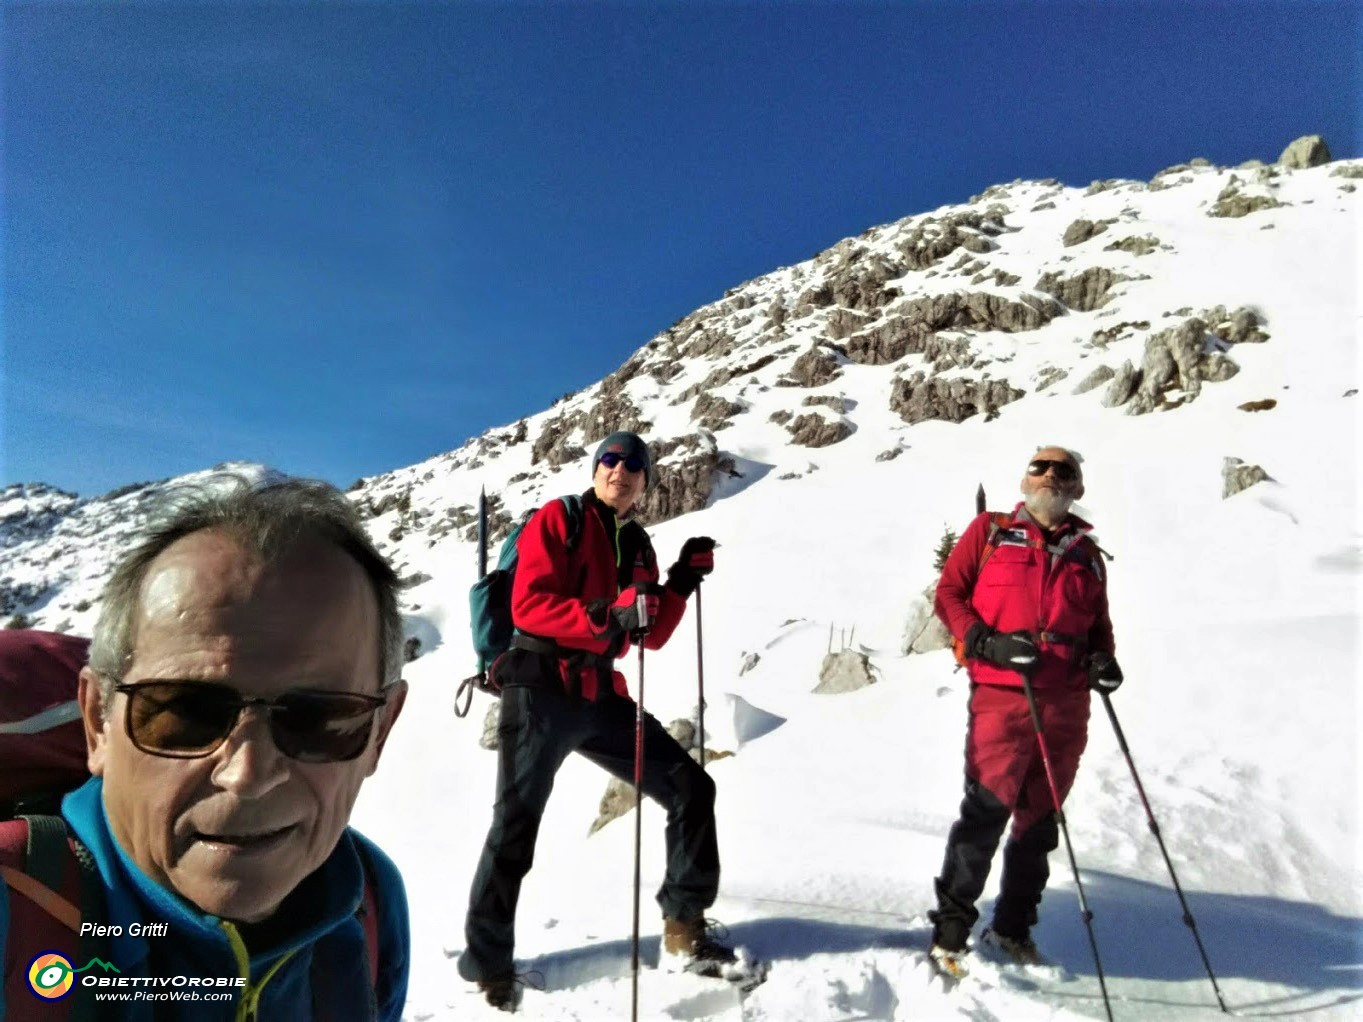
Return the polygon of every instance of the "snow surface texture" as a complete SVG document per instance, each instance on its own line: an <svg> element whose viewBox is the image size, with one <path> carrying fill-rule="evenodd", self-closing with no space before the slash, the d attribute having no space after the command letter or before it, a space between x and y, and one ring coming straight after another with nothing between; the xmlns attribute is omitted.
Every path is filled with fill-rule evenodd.
<svg viewBox="0 0 1363 1022"><path fill-rule="evenodd" d="M1006 203L1008 228L979 259L1021 277L1020 285L973 285L1017 299L1047 270L1071 274L1101 262L1127 275L1106 305L1018 333L959 333L986 362L947 375L1004 377L1028 394L987 416L909 425L889 408L890 369L841 361L841 375L815 390L770 385L807 346L793 317L778 340L752 323L749 348L711 359L685 358L673 379L639 373L624 388L657 437L696 436L731 457L743 477L725 480L704 509L650 529L664 565L687 536L706 533L721 542L703 597L708 746L735 753L712 763L724 877L713 915L773 967L767 984L748 996L656 971L660 925L650 899L663 870L663 813L644 806L645 934L640 1014L647 1019L810 1022L907 1019L1083 1019L1104 1012L1064 848L1052 856L1052 878L1035 936L1052 967L1023 969L978 959L972 979L948 992L925 959L933 881L960 797L966 685L946 650L903 657L905 623L932 577L932 557L944 529L963 530L981 481L994 508L1011 508L1026 459L1038 444L1068 444L1086 454L1084 514L1108 552L1118 651L1128 681L1113 700L1228 1005L1240 1016L1326 1019L1363 1017L1363 846L1360 842L1360 627L1358 199L1331 165L1245 183L1285 204L1234 219L1206 216L1233 172L1206 166L1088 191L1032 181L995 188L966 210ZM549 471L504 427L437 459L367 481L355 495L374 507L399 494L370 524L411 584L404 607L423 654L405 670L412 692L379 771L364 787L353 822L391 853L408 880L414 943L408 1019L498 1018L455 973L468 886L491 813L496 757L477 746L486 696L465 721L450 712L456 682L471 670L465 597L476 557L465 531L431 527L486 486L512 513L588 484L586 456ZM1117 1019L1208 1019L1221 1016L1124 760L1098 703L1068 818ZM633 825L627 818L587 837L606 776L576 757L559 774L518 914L518 964L543 974L546 990L525 993L524 1016L562 1022L628 1018ZM1214 305L1255 310L1270 340L1230 349L1241 372L1175 409L1136 416L1102 405L1103 389L1071 393L1093 366L1140 362L1146 336ZM90 630L97 587L132 517L35 489L32 500L66 523L6 539L2 572L35 624ZM647 658L647 707L665 723L696 711L695 619L690 612L667 649ZM699 434L678 394L719 367L785 348L778 361L712 390L743 406L728 428ZM801 448L768 416L813 394L837 396L852 434L829 448ZM832 258L825 254L737 288L707 314L739 315L808 290ZM873 652L877 683L848 695L812 695L831 635ZM951 254L931 272L912 271L896 282L905 300L967 287ZM1262 466L1271 478L1223 501L1221 465L1228 456ZM834 247L884 250L924 218L912 218ZM528 437L599 396L592 388L526 422ZM1062 248L1060 235L1076 219L1121 221L1087 242ZM1151 233L1161 245L1147 255L1103 249L1111 240ZM1143 320L1102 349L1089 340L1097 329ZM1036 389L1046 368L1069 371L1061 383ZM1236 406L1272 397L1277 407L1252 413ZM987 922L997 871L980 906ZM2 520L25 495L12 487ZM662 358L656 338L637 358Z"/></svg>

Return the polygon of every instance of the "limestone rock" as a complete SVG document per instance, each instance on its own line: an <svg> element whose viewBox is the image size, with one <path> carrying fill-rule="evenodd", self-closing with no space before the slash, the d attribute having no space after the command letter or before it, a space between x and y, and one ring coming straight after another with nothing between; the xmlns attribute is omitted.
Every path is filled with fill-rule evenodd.
<svg viewBox="0 0 1363 1022"><path fill-rule="evenodd" d="M1077 311L1091 311L1105 305L1108 299L1108 293L1114 284L1127 278L1101 266L1093 266L1077 274L1065 279L1059 271L1046 272L1037 282L1035 289L1052 295L1064 305Z"/></svg>
<svg viewBox="0 0 1363 1022"><path fill-rule="evenodd" d="M1113 378L1116 374L1115 370L1106 365L1097 365L1072 391L1075 395L1086 393L1100 386Z"/></svg>
<svg viewBox="0 0 1363 1022"><path fill-rule="evenodd" d="M1110 383L1101 403L1106 407L1117 407L1129 400L1136 389L1139 379L1138 372L1128 359L1116 372Z"/></svg>
<svg viewBox="0 0 1363 1022"><path fill-rule="evenodd" d="M1287 146L1277 161L1279 165L1291 169L1305 169L1322 165L1331 161L1331 156L1325 140L1319 135L1307 135L1298 138Z"/></svg>
<svg viewBox="0 0 1363 1022"><path fill-rule="evenodd" d="M744 411L744 405L713 394L701 394L696 399L691 411L691 419L700 427L714 431L730 426L732 417Z"/></svg>
<svg viewBox="0 0 1363 1022"><path fill-rule="evenodd" d="M1109 224L1116 221L1100 221L1096 222L1085 219L1078 219L1071 223L1065 230L1062 241L1065 247L1071 247L1082 243L1106 231Z"/></svg>
<svg viewBox="0 0 1363 1022"><path fill-rule="evenodd" d="M807 387L811 388L821 386L837 378L840 371L840 363L836 355L826 347L816 345L805 352L796 360L787 374L777 381L778 385Z"/></svg>
<svg viewBox="0 0 1363 1022"><path fill-rule="evenodd" d="M976 414L983 413L991 417L1004 405L1023 396L1024 392L1010 386L1005 380L942 379L919 372L896 380L891 393L890 408L909 424L935 419L959 423Z"/></svg>
<svg viewBox="0 0 1363 1022"><path fill-rule="evenodd" d="M1223 460L1223 499L1226 499L1258 483L1272 478L1259 466L1247 464L1238 458L1228 457Z"/></svg>
<svg viewBox="0 0 1363 1022"><path fill-rule="evenodd" d="M808 413L795 418L788 427L793 443L803 446L815 448L833 445L850 436L853 430L850 423L840 417L836 419L829 419L817 413Z"/></svg>
<svg viewBox="0 0 1363 1022"><path fill-rule="evenodd" d="M480 747L494 752L499 746L500 700L494 698L489 706L484 718L481 736L478 743Z"/></svg>
<svg viewBox="0 0 1363 1022"><path fill-rule="evenodd" d="M868 656L858 651L846 649L826 654L819 673L819 683L813 691L819 694L839 694L857 690L875 682Z"/></svg>

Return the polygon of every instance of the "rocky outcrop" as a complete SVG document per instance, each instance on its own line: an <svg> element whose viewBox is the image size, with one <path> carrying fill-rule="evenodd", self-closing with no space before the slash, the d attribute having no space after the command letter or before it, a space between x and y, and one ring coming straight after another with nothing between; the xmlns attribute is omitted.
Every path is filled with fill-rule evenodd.
<svg viewBox="0 0 1363 1022"><path fill-rule="evenodd" d="M639 512L640 519L648 525L654 525L705 507L709 501L715 472L735 473L733 458L723 455L712 447L707 447L681 461L655 462L658 481L646 494Z"/></svg>
<svg viewBox="0 0 1363 1022"><path fill-rule="evenodd" d="M1102 404L1106 407L1118 407L1130 399L1140 381L1139 373L1128 359L1118 369L1112 379L1102 399Z"/></svg>
<svg viewBox="0 0 1363 1022"><path fill-rule="evenodd" d="M1002 222L1007 211L1001 208L992 208L982 214L972 210L963 211L940 217L925 217L910 231L901 237L896 247L907 268L913 270L926 270L960 248L979 253L990 251L994 247L987 237L1001 233L1004 229Z"/></svg>
<svg viewBox="0 0 1363 1022"><path fill-rule="evenodd" d="M1076 385L1072 392L1076 395L1086 393L1113 379L1116 373L1113 369L1106 365L1098 365Z"/></svg>
<svg viewBox="0 0 1363 1022"><path fill-rule="evenodd" d="M887 281L903 275L904 268L876 255L863 263L847 261L833 269L820 284L803 292L796 300L796 307L808 305L814 308L824 308L836 305L848 310L875 311L900 295L899 289L886 286Z"/></svg>
<svg viewBox="0 0 1363 1022"><path fill-rule="evenodd" d="M1137 256L1143 256L1157 250L1161 243L1155 236L1148 234L1142 237L1130 236L1118 240L1104 246L1104 251L1125 251Z"/></svg>
<svg viewBox="0 0 1363 1022"><path fill-rule="evenodd" d="M981 413L992 418L1002 406L1023 396L1024 392L1012 387L1004 380L944 379L919 372L896 380L891 393L890 408L910 425L929 420L959 422Z"/></svg>
<svg viewBox="0 0 1363 1022"><path fill-rule="evenodd" d="M1038 393L1045 390L1068 377L1068 370L1052 366L1047 366L1040 369L1037 374L1035 389Z"/></svg>
<svg viewBox="0 0 1363 1022"><path fill-rule="evenodd" d="M1011 333L1039 329L1062 311L1055 302L1032 298L1013 300L991 292L971 291L946 293L919 298L896 307L894 315L861 332L847 338L843 346L849 360L864 365L884 365L896 362L910 354L923 355L939 370L973 364L969 342L961 338L944 338L937 336L939 331L999 331Z"/></svg>
<svg viewBox="0 0 1363 1022"><path fill-rule="evenodd" d="M1077 219L1066 228L1061 241L1065 247L1072 247L1082 243L1106 231L1109 225L1118 222L1114 219L1094 222L1086 219Z"/></svg>
<svg viewBox="0 0 1363 1022"><path fill-rule="evenodd" d="M815 413L797 416L787 427L791 435L791 442L797 445L814 448L830 446L850 436L853 430L850 424L844 418L830 419Z"/></svg>
<svg viewBox="0 0 1363 1022"><path fill-rule="evenodd" d="M807 407L820 406L831 408L835 412L840 415L844 414L848 409L848 401L843 395L811 395L804 398L802 405Z"/></svg>
<svg viewBox="0 0 1363 1022"><path fill-rule="evenodd" d="M845 649L828 653L825 657L819 671L819 683L812 691L818 694L840 694L854 691L876 682L868 657L859 651Z"/></svg>
<svg viewBox="0 0 1363 1022"><path fill-rule="evenodd" d="M1223 487L1222 498L1226 499L1258 483L1271 478L1262 467L1246 463L1236 457L1228 457L1223 460Z"/></svg>
<svg viewBox="0 0 1363 1022"><path fill-rule="evenodd" d="M715 431L730 426L732 417L744 411L744 405L713 394L701 394L696 400L691 410L691 419L697 426Z"/></svg>
<svg viewBox="0 0 1363 1022"><path fill-rule="evenodd" d="M1271 196L1263 194L1249 194L1241 191L1233 177L1231 182L1219 193L1215 202L1206 215L1210 217L1229 218L1239 218L1258 211L1281 207L1283 204Z"/></svg>
<svg viewBox="0 0 1363 1022"><path fill-rule="evenodd" d="M826 347L816 345L805 352L796 360L789 371L776 381L778 386L797 386L811 388L821 386L837 378L840 371L840 364L836 355Z"/></svg>
<svg viewBox="0 0 1363 1022"><path fill-rule="evenodd" d="M1148 338L1138 383L1128 409L1129 414L1144 414L1159 408L1175 407L1193 400L1199 395L1203 381L1222 381L1235 375L1239 366L1224 354L1211 338L1206 322L1198 318L1190 318L1179 325L1159 332ZM1170 391L1178 391L1178 399L1170 400Z"/></svg>
<svg viewBox="0 0 1363 1022"><path fill-rule="evenodd" d="M876 317L841 308L832 309L827 318L828 337L836 342L864 328L875 321Z"/></svg>
<svg viewBox="0 0 1363 1022"><path fill-rule="evenodd" d="M1197 317L1207 323L1209 332L1231 344L1252 343L1262 343L1268 340L1270 336L1262 327L1262 323L1256 311L1248 307L1242 307L1231 313L1227 312L1224 306L1219 305L1204 311Z"/></svg>
<svg viewBox="0 0 1363 1022"><path fill-rule="evenodd" d="M711 371L702 381L683 390L671 403L679 405L701 394L707 393L733 380L752 375L781 357L782 352L769 352L751 361L734 366L723 366Z"/></svg>
<svg viewBox="0 0 1363 1022"><path fill-rule="evenodd" d="M1296 139L1286 147L1276 162L1282 167L1290 169L1305 169L1322 165L1331 162L1331 155L1325 140L1319 135L1306 135Z"/></svg>
<svg viewBox="0 0 1363 1022"><path fill-rule="evenodd" d="M1052 295L1063 305L1077 311L1091 311L1104 305L1108 300L1108 294L1113 285L1127 278L1101 266L1094 266L1066 279L1058 270L1042 274L1035 286L1036 290Z"/></svg>

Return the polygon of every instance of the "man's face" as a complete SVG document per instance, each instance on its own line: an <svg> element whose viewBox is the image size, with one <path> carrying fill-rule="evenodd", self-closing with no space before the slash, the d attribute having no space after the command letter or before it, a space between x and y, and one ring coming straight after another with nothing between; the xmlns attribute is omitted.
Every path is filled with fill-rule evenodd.
<svg viewBox="0 0 1363 1022"><path fill-rule="evenodd" d="M594 492L598 499L610 506L619 514L624 514L636 503L645 490L647 478L643 470L632 472L627 468L625 459L621 459L614 467L609 467L603 462L598 462L594 476Z"/></svg>
<svg viewBox="0 0 1363 1022"><path fill-rule="evenodd" d="M1063 517L1075 500L1083 496L1084 489L1078 467L1064 450L1056 448L1043 448L1034 454L1022 479L1021 490L1026 507L1034 514L1042 513L1045 517L1054 518ZM1064 470L1052 465L1041 475L1032 474L1032 466L1039 462L1061 462L1073 470L1072 479L1060 479L1060 473Z"/></svg>
<svg viewBox="0 0 1363 1022"><path fill-rule="evenodd" d="M250 923L266 919L298 884L330 855L345 827L363 779L374 771L382 744L401 707L402 690L376 716L365 752L352 761L312 763L286 757L275 745L264 708L246 708L221 746L203 758L168 759L136 749L126 731L127 694L114 694L108 721L103 720L98 676L87 668L81 675L81 694L92 772L104 778L103 800L112 831L122 848L148 876L210 914ZM221 530L196 532L174 543L152 562L143 584L135 622L133 658L121 681L132 684L153 679L224 683L246 697L276 697L291 689L320 689L375 695L379 689L379 620L377 602L363 569L340 549L320 541L305 541L268 568Z"/></svg>

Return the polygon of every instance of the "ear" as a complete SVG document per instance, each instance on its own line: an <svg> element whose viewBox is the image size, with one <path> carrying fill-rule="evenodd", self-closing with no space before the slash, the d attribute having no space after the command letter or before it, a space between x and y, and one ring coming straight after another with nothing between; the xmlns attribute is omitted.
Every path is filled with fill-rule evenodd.
<svg viewBox="0 0 1363 1022"><path fill-rule="evenodd" d="M374 751L373 761L366 776L372 776L376 769L389 734L403 708L408 690L408 685L405 680L400 680L394 688L387 705L382 711L378 724L379 730Z"/></svg>
<svg viewBox="0 0 1363 1022"><path fill-rule="evenodd" d="M87 763L92 776L102 776L108 748L108 724L106 720L102 689L102 678L88 666L81 670L78 689L78 701L81 711L87 746Z"/></svg>
<svg viewBox="0 0 1363 1022"><path fill-rule="evenodd" d="M1085 490L1082 480L1078 482L1075 494L1075 500L1079 500L1084 496Z"/></svg>

